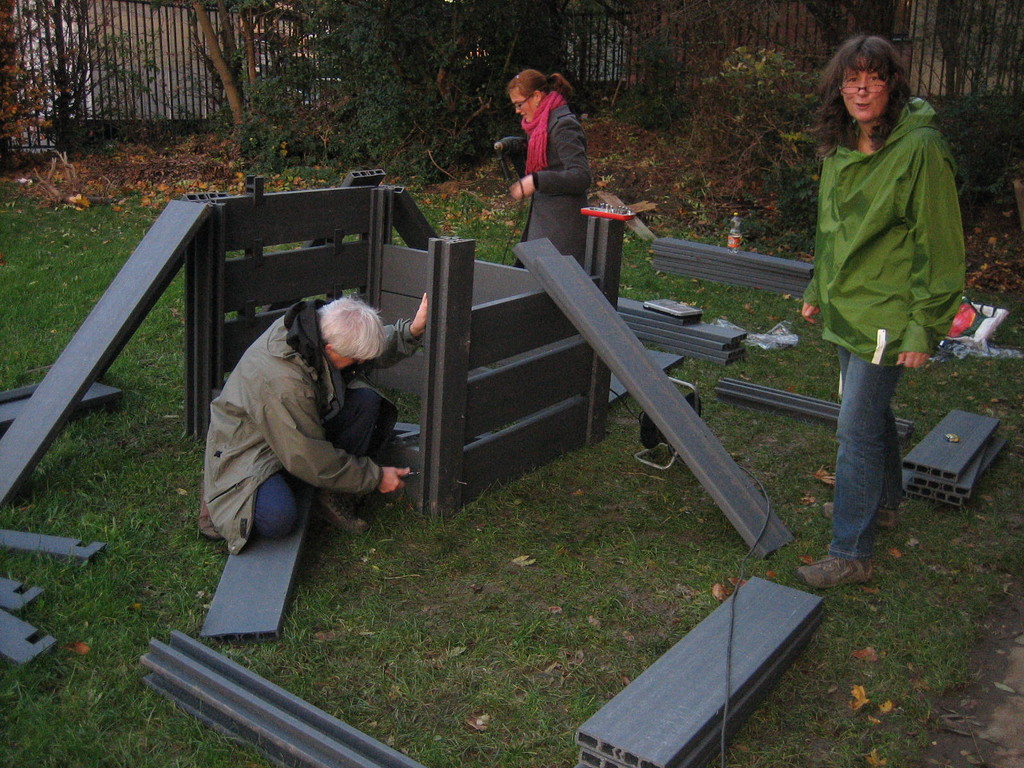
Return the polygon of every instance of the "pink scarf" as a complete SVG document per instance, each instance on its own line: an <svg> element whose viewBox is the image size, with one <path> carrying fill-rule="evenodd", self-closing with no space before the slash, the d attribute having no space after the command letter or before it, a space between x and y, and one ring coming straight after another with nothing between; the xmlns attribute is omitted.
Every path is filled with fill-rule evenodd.
<svg viewBox="0 0 1024 768"><path fill-rule="evenodd" d="M566 103L565 98L557 92L551 91L543 98L533 119L528 122L525 118L521 122L521 126L528 136L526 170L527 174L547 168L548 121L550 112Z"/></svg>

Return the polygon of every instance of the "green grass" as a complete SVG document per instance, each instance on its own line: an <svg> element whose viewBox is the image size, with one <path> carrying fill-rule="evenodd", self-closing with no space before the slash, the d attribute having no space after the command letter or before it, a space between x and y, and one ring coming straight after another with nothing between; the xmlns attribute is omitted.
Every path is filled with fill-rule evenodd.
<svg viewBox="0 0 1024 768"><path fill-rule="evenodd" d="M430 767L574 765L573 730L718 606L711 588L738 575L745 545L683 464L662 473L637 463L636 405L631 402L613 408L609 438L485 494L450 520L430 521L399 502L382 508L370 533L355 539L314 525L280 642L217 646L223 654ZM183 436L183 289L180 275L104 378L125 392L119 409L72 421L41 460L22 496L0 510L0 526L108 542L106 550L85 566L0 551L0 574L46 590L20 616L59 641L54 651L0 674L0 764L15 766L267 766L257 751L232 744L144 687L139 659L151 638L166 640L172 628L197 637L225 560L223 549L199 538L194 525L203 446ZM891 766L906 765L924 742L931 698L966 681L967 658L979 621L1021 567L1019 514L1022 491L1019 437L1024 403L1023 362L971 358L908 373L896 397L896 415L914 420L918 440L953 407L999 416L1010 444L964 509L910 500L898 532L880 536L877 577L869 590L849 586L827 593L824 625L732 742L730 766L863 766L872 749ZM799 321L797 299L653 273L645 245L627 237L622 293L636 298L671 297L702 306L709 321L721 316L754 332L788 319L802 337L797 348L772 352L751 348L745 361L728 367L688 360L675 373L703 390L706 421L734 457L762 481L796 540L767 560L750 559L746 572L796 587L792 571L803 555L822 555L830 526L815 510L831 493L814 472L834 470L834 439L827 428L717 403L714 382L726 375L834 400L838 364L817 330ZM42 210L4 181L0 185L0 335L0 390L39 381L158 213L130 199L123 209ZM446 232L478 239L480 255L499 260L516 232L517 209L465 190L416 196L433 222ZM1022 296L987 297L1013 312L996 337L1001 346L1022 347ZM854 712L849 705L853 685L864 685L872 703ZM879 653L877 662L858 661L852 652L871 646ZM475 732L465 721L486 714L489 728ZM535 560L525 567L512 562L520 554Z"/></svg>

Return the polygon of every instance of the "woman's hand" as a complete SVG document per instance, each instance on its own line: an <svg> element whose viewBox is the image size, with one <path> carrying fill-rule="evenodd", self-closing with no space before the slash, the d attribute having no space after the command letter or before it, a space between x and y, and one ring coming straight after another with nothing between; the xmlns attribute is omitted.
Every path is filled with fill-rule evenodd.
<svg viewBox="0 0 1024 768"><path fill-rule="evenodd" d="M534 182L533 173L521 178L510 187L509 192L513 199L519 200L531 197L536 190Z"/></svg>
<svg viewBox="0 0 1024 768"><path fill-rule="evenodd" d="M897 364L909 368L918 368L924 366L930 358L929 353L923 352L915 352L905 351L898 354Z"/></svg>
<svg viewBox="0 0 1024 768"><path fill-rule="evenodd" d="M801 314L806 321L813 324L817 322L815 316L820 312L820 308L818 306L809 304L804 302L802 307Z"/></svg>
<svg viewBox="0 0 1024 768"><path fill-rule="evenodd" d="M410 333L417 339L421 338L425 330L427 322L429 311L428 295L424 293L416 313L409 327Z"/></svg>

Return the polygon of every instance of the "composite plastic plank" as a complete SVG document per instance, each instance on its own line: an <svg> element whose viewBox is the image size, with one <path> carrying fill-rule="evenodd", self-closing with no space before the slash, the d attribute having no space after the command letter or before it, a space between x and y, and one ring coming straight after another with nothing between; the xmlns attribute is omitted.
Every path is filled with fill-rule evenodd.
<svg viewBox="0 0 1024 768"><path fill-rule="evenodd" d="M24 406L20 415L0 439L0 505L6 503L35 467L92 384L102 376L179 270L188 244L209 216L208 206L194 202L172 201L166 206Z"/></svg>
<svg viewBox="0 0 1024 768"><path fill-rule="evenodd" d="M513 479L552 460L565 453L583 446L587 443L586 422L588 404L585 398L577 397L530 416L500 431L483 436L465 446L462 464L462 502L466 503L480 495L491 485Z"/></svg>
<svg viewBox="0 0 1024 768"><path fill-rule="evenodd" d="M655 366L666 372L680 364L687 358L683 355L674 354L657 350L646 349L646 352L648 357ZM609 402L613 402L628 394L625 386L614 376L611 377L609 396Z"/></svg>
<svg viewBox="0 0 1024 768"><path fill-rule="evenodd" d="M581 748L581 762L587 765L645 766L649 768L696 768L705 764L718 748L725 702L728 641L732 624L731 668L729 686L729 717L725 735L733 733L810 639L822 619L822 598L753 577L728 599L577 729L576 739Z"/></svg>
<svg viewBox="0 0 1024 768"><path fill-rule="evenodd" d="M577 336L548 350L499 367L471 372L468 379L466 394L466 437L472 437L491 431L576 395L586 394L590 381L590 367L594 355L587 344ZM535 382L532 386L524 390L523 381Z"/></svg>
<svg viewBox="0 0 1024 768"><path fill-rule="evenodd" d="M513 251L538 279L564 313L648 415L722 510L744 540L759 556L764 557L792 540L792 535L770 508L768 502L664 373L650 362L643 347L613 307L576 262L561 255L547 239L519 243Z"/></svg>
<svg viewBox="0 0 1024 768"><path fill-rule="evenodd" d="M74 559L84 564L106 545L101 542L93 542L85 546L79 539L29 532L0 529L0 547L18 551L44 554L66 559Z"/></svg>
<svg viewBox="0 0 1024 768"><path fill-rule="evenodd" d="M995 418L955 409L947 414L903 459L903 467L923 475L932 475L949 480L956 481L987 443L1000 422Z"/></svg>
<svg viewBox="0 0 1024 768"><path fill-rule="evenodd" d="M170 699L185 711L219 732L250 744L276 764L298 768L423 768L416 761L281 688L204 645L179 632L173 632L167 644L153 639L140 663L151 672L143 678L147 686Z"/></svg>
<svg viewBox="0 0 1024 768"><path fill-rule="evenodd" d="M39 587L31 587L27 588L20 582L0 576L0 608L9 611L17 611L39 596L44 591Z"/></svg>
<svg viewBox="0 0 1024 768"><path fill-rule="evenodd" d="M736 406L750 409L784 414L805 421L824 424L835 428L838 423L840 405L832 402L735 379L723 378L716 384L715 393L719 400ZM908 439L914 431L914 423L908 420L896 418L896 431L901 439Z"/></svg>
<svg viewBox="0 0 1024 768"><path fill-rule="evenodd" d="M483 340L471 345L469 367L474 368L490 365L498 361L577 335L577 330L553 301L543 290L473 305L470 320L470 339Z"/></svg>
<svg viewBox="0 0 1024 768"><path fill-rule="evenodd" d="M0 610L0 656L13 663L19 664L26 663L41 653L52 647L56 641L52 636L41 634L35 627L8 613L4 610Z"/></svg>
<svg viewBox="0 0 1024 768"><path fill-rule="evenodd" d="M301 514L296 527L286 538L272 539L254 536L238 554L229 555L201 631L201 636L233 640L251 640L274 639L280 636L281 627L291 592L308 525L309 513L313 495L313 488L304 484L296 493L296 502Z"/></svg>
<svg viewBox="0 0 1024 768"><path fill-rule="evenodd" d="M264 247L309 241L325 241L332 238L338 230L351 234L361 234L367 231L370 220L370 195L377 187L335 187L326 189L238 195L220 199L217 204L224 208L224 251L229 252L250 249L258 239Z"/></svg>
<svg viewBox="0 0 1024 768"><path fill-rule="evenodd" d="M36 390L37 385L30 385L0 393L0 436L5 432L21 412L25 404ZM76 405L71 416L77 416L89 411L101 408L109 408L120 401L122 394L121 390L96 382L91 385L82 398Z"/></svg>

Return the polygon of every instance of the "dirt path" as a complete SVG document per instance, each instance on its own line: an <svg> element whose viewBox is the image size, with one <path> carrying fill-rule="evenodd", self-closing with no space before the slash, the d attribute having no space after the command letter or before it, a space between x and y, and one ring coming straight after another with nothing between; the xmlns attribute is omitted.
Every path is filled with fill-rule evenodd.
<svg viewBox="0 0 1024 768"><path fill-rule="evenodd" d="M972 682L961 690L951 692L937 702L932 713L934 725L930 747L925 750L917 764L922 768L964 768L983 766L989 768L1024 768L1024 583L1019 579L1011 585L1006 597L979 628L984 638L971 653L970 668Z"/></svg>

